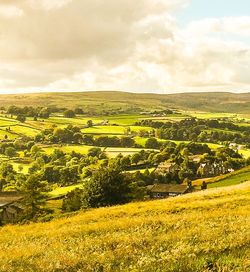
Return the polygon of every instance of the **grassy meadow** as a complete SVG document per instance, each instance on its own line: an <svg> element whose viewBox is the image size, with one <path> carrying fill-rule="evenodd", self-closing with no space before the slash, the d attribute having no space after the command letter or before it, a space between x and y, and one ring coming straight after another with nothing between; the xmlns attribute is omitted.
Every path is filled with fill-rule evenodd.
<svg viewBox="0 0 250 272"><path fill-rule="evenodd" d="M250 183L247 182L236 186L209 190L164 200L128 204L128 205L82 211L72 216L58 219L48 223L41 223L19 226L6 226L0 229L0 271L14 272L19 271L72 271L136 271L140 272L169 271L222 271L226 272L233 271L249 271L250 267L249 257L250 253L250 224L249 220L250 200Z"/></svg>

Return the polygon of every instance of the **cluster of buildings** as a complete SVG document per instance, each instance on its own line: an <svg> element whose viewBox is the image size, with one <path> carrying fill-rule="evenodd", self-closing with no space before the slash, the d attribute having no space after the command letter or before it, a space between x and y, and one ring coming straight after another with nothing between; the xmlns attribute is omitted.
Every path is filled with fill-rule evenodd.
<svg viewBox="0 0 250 272"><path fill-rule="evenodd" d="M176 196L192 192L194 189L191 182L187 185L183 184L156 184L148 186L148 193L151 199L158 199ZM204 178L221 175L224 174L229 173L234 171L234 169L228 169L222 162L218 163L204 162L205 163L200 163L199 167L197 171L197 176ZM177 173L181 170L180 166L176 163L166 161L159 164L156 170L156 173L163 176L167 174L172 174ZM204 181L201 187L202 191L207 188L206 182ZM194 157L196 158L192 158L193 161L199 162L198 158Z"/></svg>

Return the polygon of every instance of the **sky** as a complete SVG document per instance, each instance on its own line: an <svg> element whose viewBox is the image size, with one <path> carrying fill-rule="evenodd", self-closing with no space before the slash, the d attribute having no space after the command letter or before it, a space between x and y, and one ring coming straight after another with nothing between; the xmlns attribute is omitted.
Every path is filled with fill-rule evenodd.
<svg viewBox="0 0 250 272"><path fill-rule="evenodd" d="M42 92L115 90L135 92L147 92L164 93L218 91L243 92L249 92L250 88L250 5L249 0L166 0L72 0L0 0L0 93Z"/></svg>

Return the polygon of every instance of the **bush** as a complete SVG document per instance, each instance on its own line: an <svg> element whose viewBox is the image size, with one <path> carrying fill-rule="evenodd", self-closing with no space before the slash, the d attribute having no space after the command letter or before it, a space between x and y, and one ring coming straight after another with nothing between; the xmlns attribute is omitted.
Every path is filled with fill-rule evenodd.
<svg viewBox="0 0 250 272"><path fill-rule="evenodd" d="M74 118L75 116L75 112L72 110L66 110L66 112L65 110L63 114L65 118Z"/></svg>
<svg viewBox="0 0 250 272"><path fill-rule="evenodd" d="M131 192L130 183L126 177L122 174L120 169L114 166L110 166L112 167L104 168L100 169L94 172L90 180L86 181L84 188L83 199L83 203L84 207L96 207L116 205L125 203L129 201L129 195Z"/></svg>
<svg viewBox="0 0 250 272"><path fill-rule="evenodd" d="M67 194L63 201L62 208L63 211L67 212L71 212L76 211L82 208L82 202L83 190L78 188L72 191Z"/></svg>

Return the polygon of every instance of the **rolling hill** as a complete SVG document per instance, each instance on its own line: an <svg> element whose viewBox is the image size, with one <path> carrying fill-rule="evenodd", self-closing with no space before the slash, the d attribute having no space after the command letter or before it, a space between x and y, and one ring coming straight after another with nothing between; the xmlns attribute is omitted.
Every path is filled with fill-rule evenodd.
<svg viewBox="0 0 250 272"><path fill-rule="evenodd" d="M250 265L249 259L250 251L250 182L246 182L239 185L224 188L214 189L165 200L135 203L119 206L82 211L70 217L61 218L51 222L17 226L6 226L0 229L0 271L72 271L148 271L152 272L157 271L249 271Z"/></svg>
<svg viewBox="0 0 250 272"><path fill-rule="evenodd" d="M250 93L235 94L233 93L193 93L171 94L145 94L105 91L97 91L99 92L63 93L65 92L51 93L25 94L20 94L0 95L0 105L6 107L11 105L22 106L57 106L74 108L79 106L94 111L106 109L118 110L121 109L127 110L128 109L136 111L169 108L173 108L185 110L193 110L213 112L245 113L249 113L250 109Z"/></svg>

